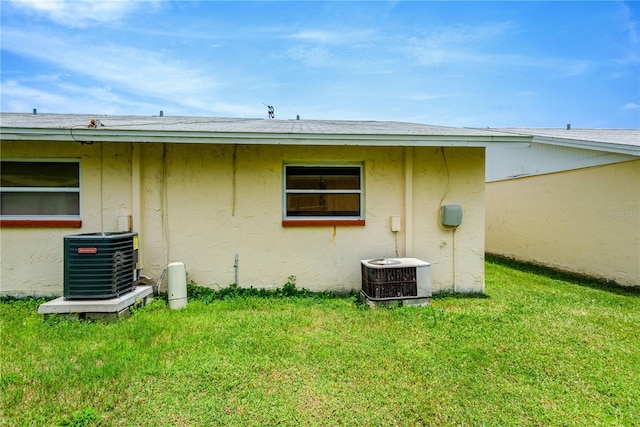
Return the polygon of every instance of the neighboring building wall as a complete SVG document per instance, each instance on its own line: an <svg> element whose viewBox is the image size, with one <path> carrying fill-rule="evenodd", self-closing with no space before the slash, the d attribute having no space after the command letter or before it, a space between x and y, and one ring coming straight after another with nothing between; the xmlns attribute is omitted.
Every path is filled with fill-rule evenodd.
<svg viewBox="0 0 640 427"><path fill-rule="evenodd" d="M135 231L140 233L142 273L157 278L169 261L185 261L190 279L204 286L226 286L235 281L234 261L238 255L238 285L270 288L283 286L289 276L295 276L298 286L314 290L355 290L360 288L360 259L409 255L431 262L434 291L451 290L480 292L484 290L484 149L475 148L405 148L341 146L337 147L253 145L161 144L134 144L8 143L2 142L2 157L81 157L82 189L82 229L2 229L2 293L62 294L62 235L117 230L118 216L135 214L138 205L141 218L134 217ZM366 226L282 227L282 178L284 161L317 162L364 162ZM464 210L463 224L455 232L439 227L438 215L440 203L460 203ZM390 216L402 217L402 232L396 233L390 231Z"/></svg>
<svg viewBox="0 0 640 427"><path fill-rule="evenodd" d="M486 252L608 280L627 286L640 286L640 160L570 171L488 183L486 187L487 225Z"/></svg>
<svg viewBox="0 0 640 427"><path fill-rule="evenodd" d="M559 146L548 144L534 143L529 147L494 147L487 149L486 176L486 182L489 182L535 175L539 175L598 166L634 160L634 156L580 148Z"/></svg>

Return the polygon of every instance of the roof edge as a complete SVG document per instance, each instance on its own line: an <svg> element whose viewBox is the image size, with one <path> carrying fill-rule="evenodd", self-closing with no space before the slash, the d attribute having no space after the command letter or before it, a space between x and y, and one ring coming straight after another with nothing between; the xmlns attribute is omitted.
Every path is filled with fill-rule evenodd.
<svg viewBox="0 0 640 427"><path fill-rule="evenodd" d="M607 152L637 156L640 156L640 146L636 146L625 144L619 144L606 142L570 139L554 137L533 136L532 142L543 144L561 146Z"/></svg>
<svg viewBox="0 0 640 427"><path fill-rule="evenodd" d="M497 132L493 135L420 135L398 134L363 134L254 132L225 132L154 130L142 130L67 128L46 128L0 127L0 136L7 141L50 141L88 143L99 142L154 143L252 144L261 145L362 145L385 146L472 146L483 147L496 145L529 146L533 137L526 135L508 135Z"/></svg>
<svg viewBox="0 0 640 427"><path fill-rule="evenodd" d="M572 137L547 135L543 134L546 129L543 128L539 129L540 133L537 133L535 128L528 129L514 128L488 128L488 130L495 130L502 133L510 133L516 135L528 135L532 137L532 142L542 144L561 146L580 149L590 150L636 156L640 156L640 130L636 129L576 129L572 131L568 130L565 132L593 131L636 132L638 140L634 143L620 142L614 142L605 140L589 139L576 135ZM554 131L563 132L563 129L551 129Z"/></svg>

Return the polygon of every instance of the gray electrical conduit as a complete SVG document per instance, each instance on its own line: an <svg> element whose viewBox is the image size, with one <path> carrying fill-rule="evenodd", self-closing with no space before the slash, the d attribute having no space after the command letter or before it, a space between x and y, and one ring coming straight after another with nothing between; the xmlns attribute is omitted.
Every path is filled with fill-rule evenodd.
<svg viewBox="0 0 640 427"><path fill-rule="evenodd" d="M159 292L160 286L165 275L167 271L167 268L165 268L162 273L161 275L156 283L154 294L155 295L159 295Z"/></svg>

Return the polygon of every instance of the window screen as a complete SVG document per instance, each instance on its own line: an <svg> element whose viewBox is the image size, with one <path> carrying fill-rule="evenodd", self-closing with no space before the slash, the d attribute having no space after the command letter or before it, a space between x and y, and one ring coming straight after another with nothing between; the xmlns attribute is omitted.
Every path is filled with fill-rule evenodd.
<svg viewBox="0 0 640 427"><path fill-rule="evenodd" d="M338 217L363 218L362 205L362 166L321 166L285 165L285 218L324 217Z"/></svg>

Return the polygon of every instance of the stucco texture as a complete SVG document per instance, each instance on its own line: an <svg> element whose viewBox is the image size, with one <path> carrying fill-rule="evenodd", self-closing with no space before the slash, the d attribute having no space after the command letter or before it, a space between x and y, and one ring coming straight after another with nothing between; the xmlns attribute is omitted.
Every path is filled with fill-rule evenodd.
<svg viewBox="0 0 640 427"><path fill-rule="evenodd" d="M640 286L640 160L491 183L486 187L486 248L488 252L614 282L628 286Z"/></svg>
<svg viewBox="0 0 640 427"><path fill-rule="evenodd" d="M80 159L82 229L72 228L3 228L0 232L0 291L5 294L62 295L63 273L63 236L80 233L117 230L118 216L130 214L131 199L130 144L103 144L86 145L62 143L40 143L9 142L3 141L1 147L2 159L20 159L57 158Z"/></svg>
<svg viewBox="0 0 640 427"><path fill-rule="evenodd" d="M62 294L63 235L117 230L119 215L133 215L134 230L140 234L140 265L145 275L157 279L170 261L183 261L186 265L189 279L203 286L224 287L238 279L238 285L271 288L283 286L290 276L295 276L297 285L314 291L347 291L360 289L360 260L381 257L412 256L432 263L433 291L483 292L484 285L484 148L318 146L203 144L142 144L110 143L94 144L2 142L2 158L68 157L81 159L81 203L82 229L3 228L1 232L2 264L1 289L3 293ZM365 226L327 226L287 227L282 224L283 162L357 162L364 166ZM442 203L457 203L463 206L463 223L455 231L439 226L439 210ZM402 229L398 234L390 230L391 216L400 216Z"/></svg>

